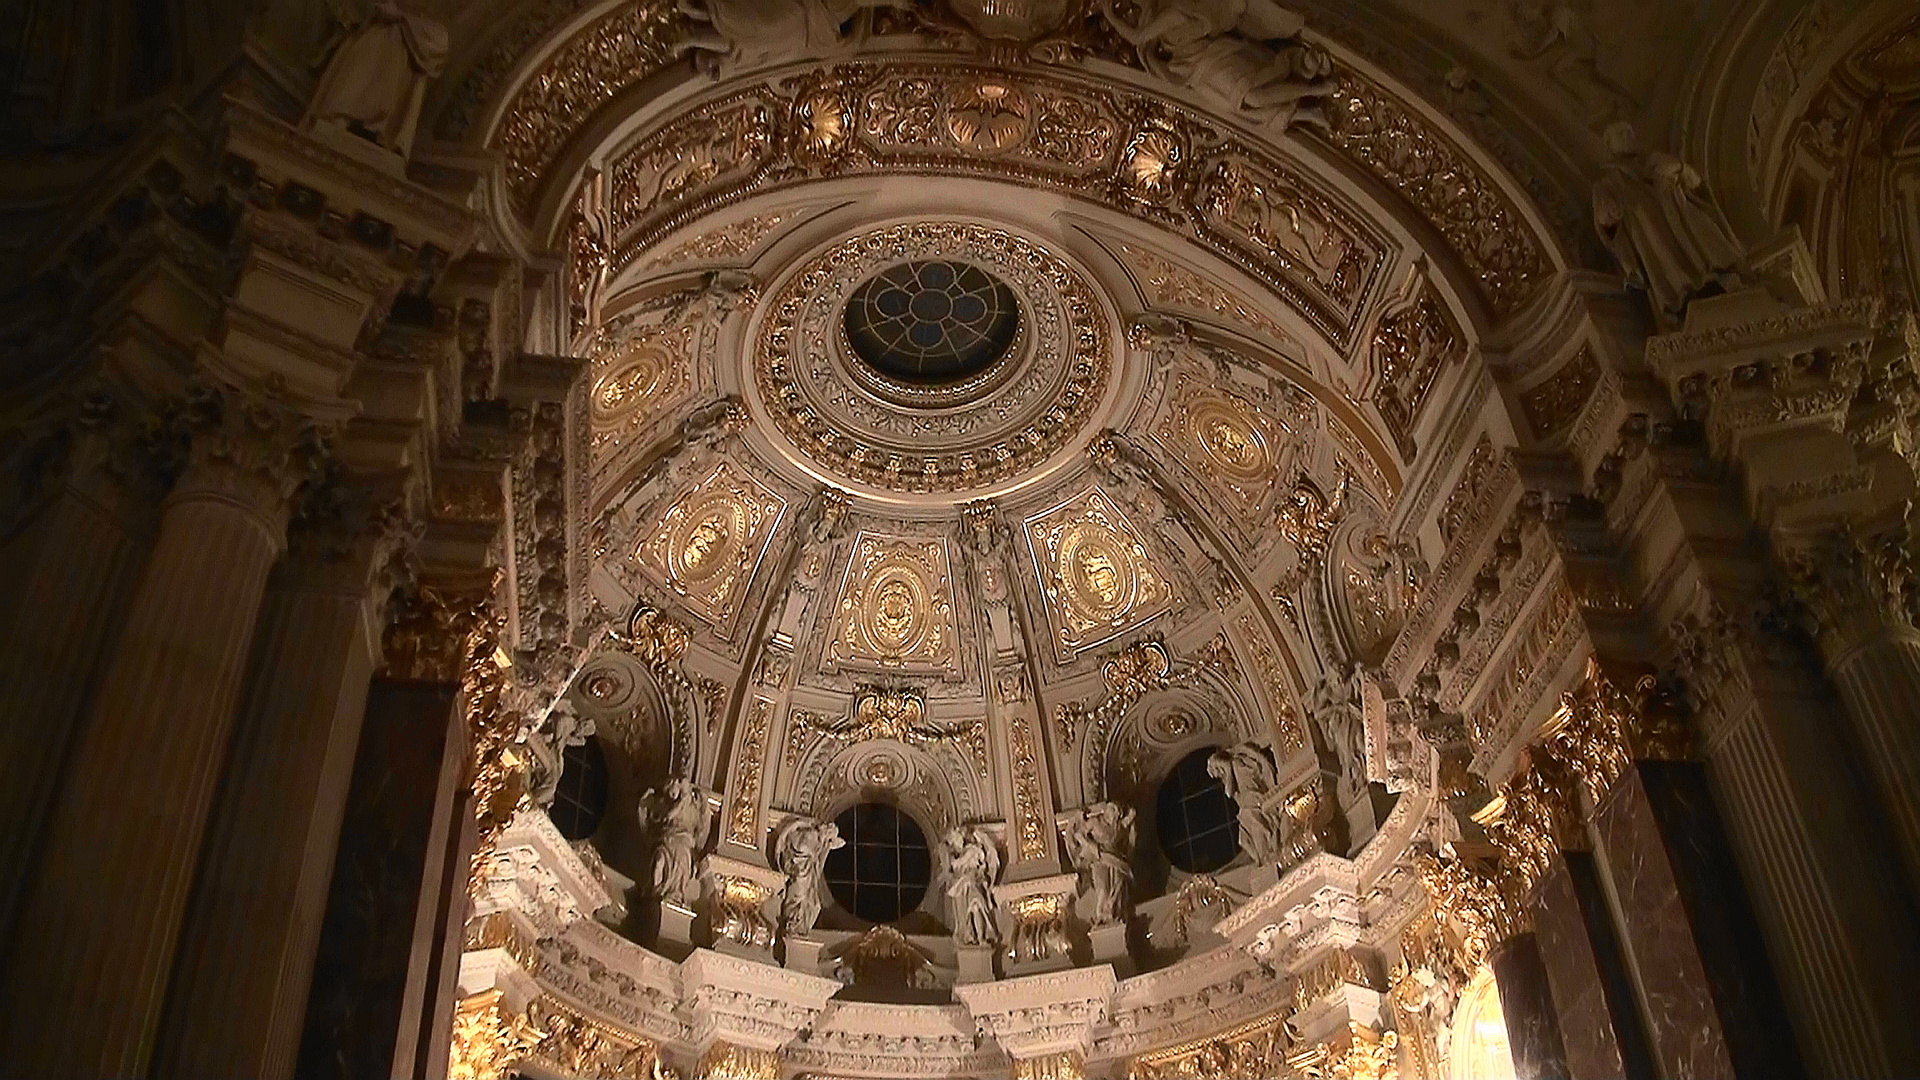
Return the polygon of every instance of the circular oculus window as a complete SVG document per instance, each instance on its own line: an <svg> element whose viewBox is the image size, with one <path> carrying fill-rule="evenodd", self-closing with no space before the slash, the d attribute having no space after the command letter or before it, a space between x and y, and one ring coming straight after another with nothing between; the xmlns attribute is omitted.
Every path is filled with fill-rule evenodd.
<svg viewBox="0 0 1920 1080"><path fill-rule="evenodd" d="M883 376L912 388L935 388L964 382L984 373L1005 356L1016 341L1020 323L1019 305L1010 285L975 265L942 260L904 262L887 268L855 288L845 307L844 324L848 343L858 359Z"/></svg>

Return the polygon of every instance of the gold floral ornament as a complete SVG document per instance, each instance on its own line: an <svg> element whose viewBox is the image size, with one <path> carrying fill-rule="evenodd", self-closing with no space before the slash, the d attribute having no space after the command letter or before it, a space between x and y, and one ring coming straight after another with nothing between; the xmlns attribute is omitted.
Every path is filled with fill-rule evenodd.
<svg viewBox="0 0 1920 1080"><path fill-rule="evenodd" d="M862 533L854 545L838 607L837 623L827 651L828 666L875 666L888 669L910 668L948 672L957 668L956 631L948 555L944 542L882 537Z"/></svg>
<svg viewBox="0 0 1920 1080"><path fill-rule="evenodd" d="M637 556L642 565L682 597L696 613L718 624L736 613L732 602L747 581L785 507L784 501L727 463L723 462L673 504L652 534L641 543Z"/></svg>
<svg viewBox="0 0 1920 1080"><path fill-rule="evenodd" d="M1150 559L1143 538L1105 495L1093 488L1029 521L1027 532L1063 659L1077 650L1113 638L1171 608L1175 593Z"/></svg>

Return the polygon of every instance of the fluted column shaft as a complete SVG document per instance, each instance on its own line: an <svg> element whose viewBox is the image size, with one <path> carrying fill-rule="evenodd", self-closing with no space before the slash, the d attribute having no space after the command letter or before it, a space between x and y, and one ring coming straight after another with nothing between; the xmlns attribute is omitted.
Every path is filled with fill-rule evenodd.
<svg viewBox="0 0 1920 1080"><path fill-rule="evenodd" d="M1874 619L1869 611L1856 610L1855 617L1867 624L1865 638L1853 647L1827 647L1828 672L1845 706L1871 773L1893 837L1899 845L1911 894L1920 897L1920 633L1901 622Z"/></svg>
<svg viewBox="0 0 1920 1080"><path fill-rule="evenodd" d="M370 543L342 553L299 542L272 575L258 628L237 732L211 820L171 984L155 1077L291 1077L303 1030L306 1002L374 660L374 620L380 610L368 586Z"/></svg>
<svg viewBox="0 0 1920 1080"><path fill-rule="evenodd" d="M10 782L0 785L0 941L7 940L30 872L29 866L55 793L61 765L138 574L150 541L154 499L141 499L101 476L72 481L0 554L9 574L0 594L11 598L0 629L0 761L6 762Z"/></svg>
<svg viewBox="0 0 1920 1080"><path fill-rule="evenodd" d="M25 898L4 973L4 1046L17 1049L6 1067L42 1079L137 1076L146 1072L204 825L224 753L265 581L283 540L292 440L280 437L286 426L261 411L226 410L210 404L212 427L196 437L187 470L163 505L156 542L66 773L71 796L57 803L48 823L43 856Z"/></svg>

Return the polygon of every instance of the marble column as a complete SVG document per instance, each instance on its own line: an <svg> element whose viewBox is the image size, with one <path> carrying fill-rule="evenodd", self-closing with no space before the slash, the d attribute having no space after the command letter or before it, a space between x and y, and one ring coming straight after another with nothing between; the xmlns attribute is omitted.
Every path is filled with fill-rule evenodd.
<svg viewBox="0 0 1920 1080"><path fill-rule="evenodd" d="M1689 762L1636 761L1625 771L1592 816L1597 859L1620 912L1623 938L1644 1008L1649 1046L1661 1075L1700 1077L1762 1076L1788 1078L1805 1075L1760 933L1710 796L1703 767Z"/></svg>
<svg viewBox="0 0 1920 1080"><path fill-rule="evenodd" d="M1570 1077L1557 1012L1536 937L1531 931L1514 935L1491 950L1490 961L1503 1012L1517 1080L1566 1080Z"/></svg>
<svg viewBox="0 0 1920 1080"><path fill-rule="evenodd" d="M117 480L102 470L79 465L50 503L0 547L0 594L9 600L0 622L0 761L7 762L8 783L0 784L0 941L7 941L29 874L29 865L56 792L62 764L149 550L158 496Z"/></svg>
<svg viewBox="0 0 1920 1080"><path fill-rule="evenodd" d="M467 870L457 854L467 823L458 819L468 762L456 680L416 681L378 677L371 684L326 907L295 1074L304 1080L408 1077L433 1066L422 1050L437 991L452 994L451 978L435 978L444 956L446 927L463 922Z"/></svg>
<svg viewBox="0 0 1920 1080"><path fill-rule="evenodd" d="M290 536L290 550L270 578L232 752L214 810L169 993L154 1076L189 1078L221 1076L291 1077L304 1026L306 1000L376 653L387 578L383 572L398 534L393 515L353 497L346 507L334 492L308 501Z"/></svg>
<svg viewBox="0 0 1920 1080"><path fill-rule="evenodd" d="M1569 1076L1576 1080L1607 1080L1622 1077L1653 1079L1656 1075L1636 1005L1633 985L1593 857L1588 851L1563 851L1536 887L1533 914L1536 939L1559 1022Z"/></svg>
<svg viewBox="0 0 1920 1080"><path fill-rule="evenodd" d="M192 876L233 717L266 578L284 540L286 504L299 473L292 467L302 431L297 418L271 405L209 391L195 395L189 417L196 428L185 469L162 507L157 537L64 777L71 797L57 801L47 823L43 852L20 909L4 977L0 1044L14 1049L7 1068L41 1078L145 1075Z"/></svg>

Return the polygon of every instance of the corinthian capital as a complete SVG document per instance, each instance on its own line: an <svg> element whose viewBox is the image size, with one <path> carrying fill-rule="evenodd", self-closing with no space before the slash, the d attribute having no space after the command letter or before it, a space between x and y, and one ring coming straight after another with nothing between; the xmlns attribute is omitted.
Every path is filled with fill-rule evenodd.
<svg viewBox="0 0 1920 1080"><path fill-rule="evenodd" d="M1815 636L1829 665L1838 663L1879 634L1912 634L1915 630L1916 559L1920 559L1920 531L1911 504L1899 522L1876 529L1841 528L1787 547L1782 556L1786 578L1809 631Z"/></svg>
<svg viewBox="0 0 1920 1080"><path fill-rule="evenodd" d="M291 495L324 465L331 425L300 410L272 388L258 392L197 380L169 419L167 429L180 466L172 497L226 499L258 516L278 538L286 520Z"/></svg>

